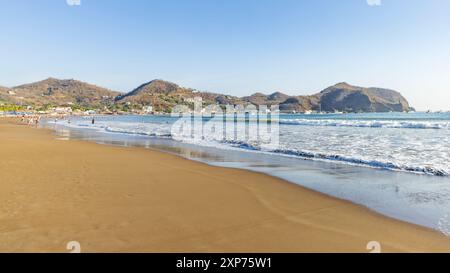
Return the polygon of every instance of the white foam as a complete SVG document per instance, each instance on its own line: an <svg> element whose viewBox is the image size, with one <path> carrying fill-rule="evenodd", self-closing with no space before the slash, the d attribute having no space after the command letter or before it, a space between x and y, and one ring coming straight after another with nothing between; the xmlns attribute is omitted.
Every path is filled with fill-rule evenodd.
<svg viewBox="0 0 450 273"><path fill-rule="evenodd" d="M398 128L421 129L450 129L450 122L446 121L412 121L390 120L350 120L328 119L281 119L279 123L289 125L314 126L322 126L345 127L357 127L380 128Z"/></svg>
<svg viewBox="0 0 450 273"><path fill-rule="evenodd" d="M323 120L311 119L282 119L280 129L280 147L269 149L256 141L228 139L219 142L214 136L205 135L203 139L181 138L176 139L180 141L197 145L227 149L245 149L287 156L294 156L307 159L327 161L400 171L441 176L449 176L450 170L450 130L421 130L425 129L448 129L450 121L413 121L377 120L355 120L327 119ZM58 124L77 128L95 130L110 133L116 133L156 137L171 138L171 123L154 121L150 122L117 119L111 120L106 119L97 119L95 124L91 124L91 119L73 119L70 124L66 121L59 121ZM296 124L305 126L291 126ZM246 132L238 132L242 135Z"/></svg>

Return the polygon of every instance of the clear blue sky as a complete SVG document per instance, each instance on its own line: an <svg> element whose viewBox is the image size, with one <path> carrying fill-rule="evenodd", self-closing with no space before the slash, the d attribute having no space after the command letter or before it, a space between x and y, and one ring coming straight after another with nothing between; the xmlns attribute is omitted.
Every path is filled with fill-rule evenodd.
<svg viewBox="0 0 450 273"><path fill-rule="evenodd" d="M291 94L310 94L343 80L355 85L387 87L400 91L419 109L450 109L450 0L381 0L381 6L369 6L366 0L96 0L81 0L81 6L69 6L65 0L0 0L0 85L11 86L44 79L50 76L60 78L74 78L124 92L129 91L144 82L157 78L166 79L187 87L236 95L245 95L256 92L268 93L282 91Z"/></svg>

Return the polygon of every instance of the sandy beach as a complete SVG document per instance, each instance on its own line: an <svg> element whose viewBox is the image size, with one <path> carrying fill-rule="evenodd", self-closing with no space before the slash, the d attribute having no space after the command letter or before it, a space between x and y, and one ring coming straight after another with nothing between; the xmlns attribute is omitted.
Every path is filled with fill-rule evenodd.
<svg viewBox="0 0 450 273"><path fill-rule="evenodd" d="M10 119L0 119L0 148L1 152L0 169L0 252L68 252L65 245L70 241L79 241L83 252L368 252L366 246L369 241L379 241L383 252L450 252L450 239L436 231L384 217L358 205L326 196L270 176L241 170L214 167L149 149L115 147L80 141L61 141L50 131L16 124Z"/></svg>

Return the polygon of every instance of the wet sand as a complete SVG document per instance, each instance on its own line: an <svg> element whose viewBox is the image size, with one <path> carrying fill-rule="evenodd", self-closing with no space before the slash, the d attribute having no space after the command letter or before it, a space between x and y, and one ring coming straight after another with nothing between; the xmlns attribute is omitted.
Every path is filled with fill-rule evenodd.
<svg viewBox="0 0 450 273"><path fill-rule="evenodd" d="M383 252L450 252L450 239L435 231L382 216L360 206L320 194L270 176L242 170L214 167L160 152L141 148L122 148L81 141L61 141L50 131L16 124L10 119L0 119L0 252L68 252L65 245L70 241L80 241L82 252L368 252L365 247L369 241L379 241Z"/></svg>

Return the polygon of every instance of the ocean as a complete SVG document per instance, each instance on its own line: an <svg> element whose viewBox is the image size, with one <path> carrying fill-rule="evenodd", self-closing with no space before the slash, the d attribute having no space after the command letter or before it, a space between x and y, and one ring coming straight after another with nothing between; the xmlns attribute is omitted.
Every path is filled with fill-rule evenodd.
<svg viewBox="0 0 450 273"><path fill-rule="evenodd" d="M140 146L167 151L191 159L218 166L246 169L269 174L326 194L360 204L380 213L402 220L441 230L445 233L449 228L445 225L450 208L450 113L417 113L328 114L292 114L279 116L279 141L277 146L265 145L256 139L244 138L236 139L236 135L222 138L212 137L207 134L200 138L181 138L174 135L172 128L179 118L167 116L97 116L93 125L91 117L73 117L68 120L48 120L46 125L56 130L59 139L83 139L105 144L128 146ZM258 124L244 119L236 121L245 125L236 130L238 134L256 130ZM226 124L234 123L234 119L226 119Z"/></svg>

